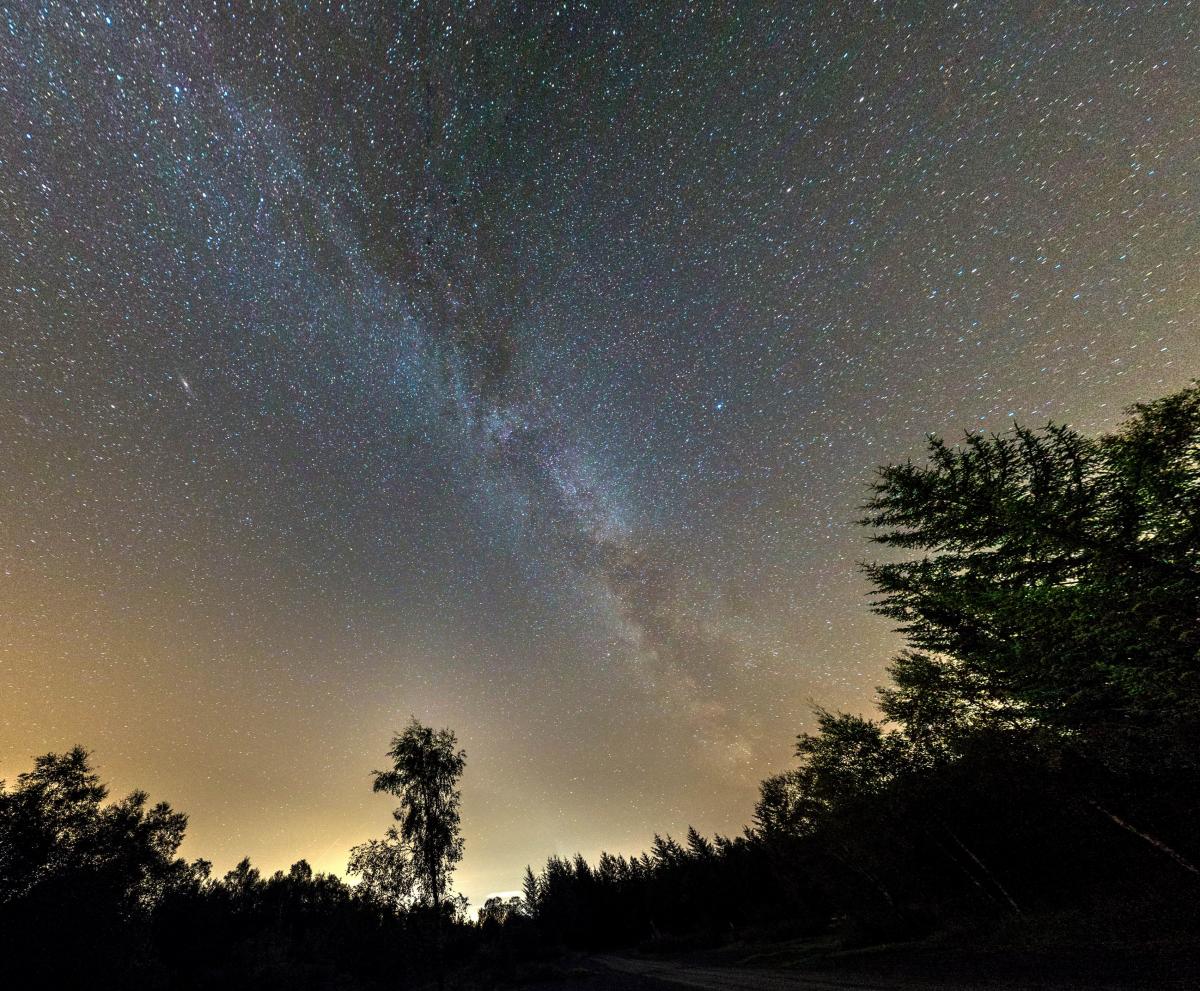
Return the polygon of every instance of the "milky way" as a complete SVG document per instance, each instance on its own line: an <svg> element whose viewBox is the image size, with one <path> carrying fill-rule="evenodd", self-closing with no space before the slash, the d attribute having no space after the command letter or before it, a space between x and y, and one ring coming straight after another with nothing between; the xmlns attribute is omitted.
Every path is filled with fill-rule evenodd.
<svg viewBox="0 0 1200 991"><path fill-rule="evenodd" d="M923 435L1064 420L1090 430L1112 425L1125 404L1179 387L1199 372L1200 12L1192 5L479 3L15 4L0 18L0 555L0 772L11 777L33 754L84 742L118 789L139 786L191 813L189 850L225 866L246 853L269 869L306 856L317 868L343 870L346 850L388 823L367 775L408 715L456 728L469 753L462 888L474 899L515 886L523 865L555 852L641 849L655 830L738 830L761 776L784 767L813 702L863 710L897 642L866 606L857 563L873 553L853 523L875 465L919 453Z"/></svg>

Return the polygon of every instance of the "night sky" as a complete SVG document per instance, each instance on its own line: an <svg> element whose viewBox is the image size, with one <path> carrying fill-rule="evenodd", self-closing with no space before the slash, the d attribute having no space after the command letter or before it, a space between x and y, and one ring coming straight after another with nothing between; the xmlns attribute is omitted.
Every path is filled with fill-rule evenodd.
<svg viewBox="0 0 1200 991"><path fill-rule="evenodd" d="M118 793L140 786L191 814L187 852L226 869L244 854L269 871L305 856L318 869L344 871L348 847L387 828L390 802L370 792L370 773L408 716L455 728L470 757L463 785L466 851L457 883L476 905L552 853L642 850L656 831L736 832L748 819L759 778L787 766L812 702L863 711L898 640L868 610L857 563L873 554L854 522L875 465L919 453L924 435L1064 420L1088 430L1112 427L1126 404L1177 389L1200 371L1200 11L1191 4L913 3L124 3L10 3L0 20L0 769L9 780L37 754L83 742Z"/></svg>

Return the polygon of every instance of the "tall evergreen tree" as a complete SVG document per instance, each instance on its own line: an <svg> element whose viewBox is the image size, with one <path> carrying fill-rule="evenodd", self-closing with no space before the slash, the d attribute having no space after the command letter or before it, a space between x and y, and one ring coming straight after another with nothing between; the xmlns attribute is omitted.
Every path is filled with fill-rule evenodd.
<svg viewBox="0 0 1200 991"><path fill-rule="evenodd" d="M927 464L906 463L882 468L863 521L875 529L874 541L901 550L904 559L872 564L866 570L878 593L877 611L897 620L916 654L896 662L908 680L907 693L888 696L894 708L915 702L913 677L919 675L927 689L938 683L940 704L1021 718L1073 736L1112 765L1171 761L1195 764L1200 706L1200 386L1134 408L1116 433L1091 439L1064 425L1034 431L1019 427L1004 436L970 434L958 448L931 437ZM944 693L952 684L963 692L956 701Z"/></svg>

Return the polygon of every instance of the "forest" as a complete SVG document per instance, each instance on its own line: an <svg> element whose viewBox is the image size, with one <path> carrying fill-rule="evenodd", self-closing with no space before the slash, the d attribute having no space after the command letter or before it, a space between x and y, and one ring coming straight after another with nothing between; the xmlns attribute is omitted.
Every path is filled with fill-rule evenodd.
<svg viewBox="0 0 1200 991"><path fill-rule="evenodd" d="M526 871L520 897L490 900L472 914L453 890L453 872L463 853L458 784L466 759L452 732L413 723L396 735L373 787L397 800L393 829L351 850L345 879L313 872L305 861L265 877L247 860L220 876L207 861L180 858L187 816L139 792L113 801L86 749L47 754L0 790L0 949L7 974L36 974L42 986L360 988L521 983L524 963L604 950L670 954L741 943L818 940L835 947L874 946L941 935L950 941L1033 931L1080 944L1187 941L1200 907L1200 522L1200 384L1131 408L1119 429L1093 437L1061 425L929 441L925 459L881 467L859 520L879 559L865 566L876 610L893 621L903 639L871 716L818 709L815 730L798 736L792 769L765 780L742 835L659 835L641 856L555 857Z"/></svg>

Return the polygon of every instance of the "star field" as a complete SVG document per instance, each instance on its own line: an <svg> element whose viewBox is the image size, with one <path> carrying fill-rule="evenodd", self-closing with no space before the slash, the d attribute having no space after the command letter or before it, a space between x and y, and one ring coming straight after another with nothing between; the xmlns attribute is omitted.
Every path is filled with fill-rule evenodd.
<svg viewBox="0 0 1200 991"><path fill-rule="evenodd" d="M867 607L856 563L872 553L853 523L875 465L919 453L924 435L1062 420L1090 430L1113 425L1124 405L1183 386L1199 370L1200 12L1189 2L1112 4L454 3L17 3L0 11L0 773L11 778L33 754L85 743L118 790L140 786L191 814L188 852L227 866L246 853L269 870L305 856L319 869L343 870L348 847L387 826L367 775L408 715L455 728L468 751L461 888L477 903L553 852L642 849L655 830L738 831L761 776L786 766L812 701L864 709L897 642Z"/></svg>

